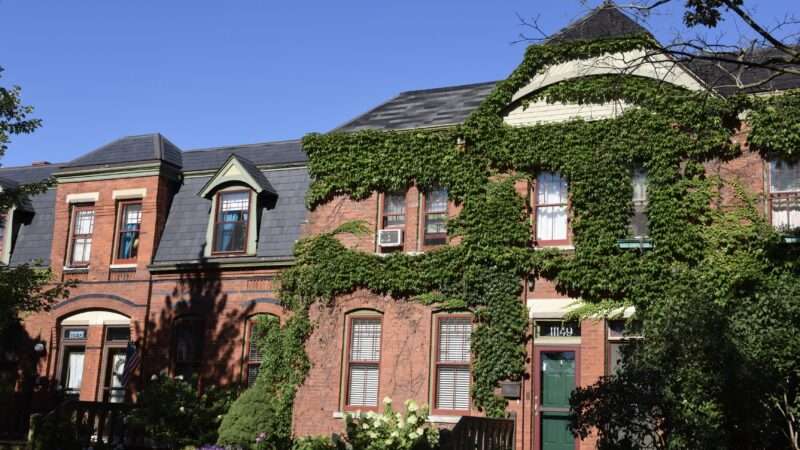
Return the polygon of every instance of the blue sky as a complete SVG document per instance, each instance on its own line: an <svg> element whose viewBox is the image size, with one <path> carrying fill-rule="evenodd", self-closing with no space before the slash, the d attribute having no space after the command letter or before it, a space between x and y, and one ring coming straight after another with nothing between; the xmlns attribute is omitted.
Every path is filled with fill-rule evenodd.
<svg viewBox="0 0 800 450"><path fill-rule="evenodd" d="M17 136L0 162L5 166L24 165L36 160L67 161L121 136L159 131L183 149L297 138L310 131L327 131L402 91L494 80L505 77L520 60L525 45L510 45L522 30L515 14L538 16L543 29L552 33L598 4L600 0L501 0L309 1L240 0L232 1L180 0L0 0L2 85L21 84L24 103L32 105L44 125L31 136ZM798 7L790 0L754 1L757 17L769 22ZM649 26L660 38L667 39L680 28L680 17L667 10L650 20ZM729 23L714 33L736 33L735 24Z"/></svg>

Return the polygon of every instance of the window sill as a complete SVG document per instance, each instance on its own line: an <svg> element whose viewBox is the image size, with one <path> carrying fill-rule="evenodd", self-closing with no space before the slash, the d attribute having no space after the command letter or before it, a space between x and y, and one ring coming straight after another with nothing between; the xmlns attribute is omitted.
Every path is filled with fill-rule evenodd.
<svg viewBox="0 0 800 450"><path fill-rule="evenodd" d="M566 250L570 251L575 249L574 245L570 244L555 244L551 245L545 244L535 244L534 249L536 251L541 251L549 249L562 250Z"/></svg>
<svg viewBox="0 0 800 450"><path fill-rule="evenodd" d="M463 417L459 415L429 415L427 421L429 423L455 424ZM348 412L336 411L331 415L335 419L343 419Z"/></svg>
<svg viewBox="0 0 800 450"><path fill-rule="evenodd" d="M68 266L64 266L63 271L63 273L74 274L78 274L87 273L89 272L89 268L88 266L76 267Z"/></svg>
<svg viewBox="0 0 800 450"><path fill-rule="evenodd" d="M117 270L122 271L127 270L136 269L138 265L135 263L127 263L123 264L112 264L108 267L113 271Z"/></svg>
<svg viewBox="0 0 800 450"><path fill-rule="evenodd" d="M631 239L620 239L617 241L619 248L624 249L650 249L654 247L652 240L648 238L641 238L637 239L633 238Z"/></svg>

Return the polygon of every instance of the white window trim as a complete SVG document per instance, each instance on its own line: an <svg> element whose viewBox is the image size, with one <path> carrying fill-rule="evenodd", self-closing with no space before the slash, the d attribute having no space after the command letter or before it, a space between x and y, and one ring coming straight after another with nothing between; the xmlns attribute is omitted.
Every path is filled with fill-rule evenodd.
<svg viewBox="0 0 800 450"><path fill-rule="evenodd" d="M128 189L116 190L112 191L112 199L115 200L142 199L145 198L147 194L147 188L135 188L133 189Z"/></svg>
<svg viewBox="0 0 800 450"><path fill-rule="evenodd" d="M2 252L0 252L0 263L8 265L10 261L13 230L14 219L13 219L16 208L15 206L11 206L6 212L3 220L5 221L4 226L4 232L2 246Z"/></svg>
<svg viewBox="0 0 800 450"><path fill-rule="evenodd" d="M85 193L80 193L68 194L65 199L67 204L80 203L94 203L98 202L99 198L99 192L89 192Z"/></svg>

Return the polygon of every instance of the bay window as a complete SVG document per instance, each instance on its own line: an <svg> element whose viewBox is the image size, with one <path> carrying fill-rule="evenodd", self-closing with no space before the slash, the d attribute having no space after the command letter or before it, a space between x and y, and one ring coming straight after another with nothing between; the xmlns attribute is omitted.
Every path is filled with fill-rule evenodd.
<svg viewBox="0 0 800 450"><path fill-rule="evenodd" d="M536 192L535 200L536 220L535 224L536 234L537 243L551 244L568 243L569 239L568 230L568 188L566 180L556 173L544 172L537 177L535 188Z"/></svg>
<svg viewBox="0 0 800 450"><path fill-rule="evenodd" d="M376 407L378 403L382 324L379 316L369 317L361 316L351 318L349 343L347 352L348 358L346 407Z"/></svg>
<svg viewBox="0 0 800 450"><path fill-rule="evenodd" d="M437 319L435 371L436 375L435 386L435 407L439 410L469 410L471 402L470 388L471 374L470 366L471 356L471 339L472 325L471 318L466 316L448 316Z"/></svg>
<svg viewBox="0 0 800 450"><path fill-rule="evenodd" d="M221 191L217 196L217 212L215 216L213 253L241 253L246 251L248 234L251 191Z"/></svg>
<svg viewBox="0 0 800 450"><path fill-rule="evenodd" d="M800 162L791 164L784 161L770 161L769 166L769 194L770 216L772 225L779 230L788 231L800 228Z"/></svg>

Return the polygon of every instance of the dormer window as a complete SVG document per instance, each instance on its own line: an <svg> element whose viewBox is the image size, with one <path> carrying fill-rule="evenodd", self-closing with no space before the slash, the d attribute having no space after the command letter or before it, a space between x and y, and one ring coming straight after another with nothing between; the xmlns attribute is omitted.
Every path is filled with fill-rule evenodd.
<svg viewBox="0 0 800 450"><path fill-rule="evenodd" d="M222 191L217 194L217 212L215 216L214 233L214 253L239 253L247 251L247 237L249 225L251 194L250 190L238 190L236 191Z"/></svg>

